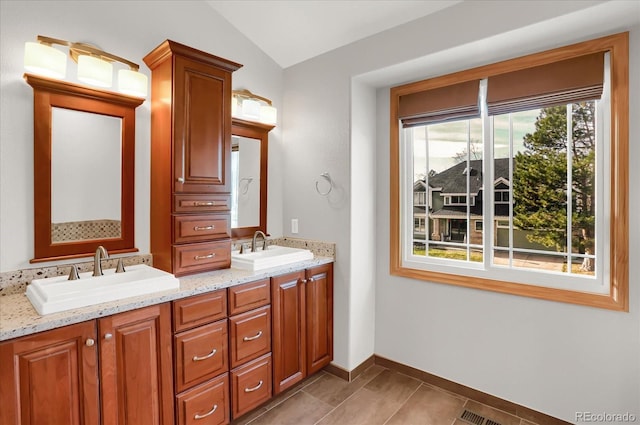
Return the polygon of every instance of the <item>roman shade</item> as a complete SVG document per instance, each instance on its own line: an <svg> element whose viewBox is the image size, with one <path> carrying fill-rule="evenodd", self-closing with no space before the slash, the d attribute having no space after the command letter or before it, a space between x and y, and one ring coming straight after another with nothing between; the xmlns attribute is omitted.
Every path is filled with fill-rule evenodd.
<svg viewBox="0 0 640 425"><path fill-rule="evenodd" d="M569 59L488 77L487 104L489 115L494 115L597 99L601 97L603 89L604 67L604 52L599 52Z"/></svg>
<svg viewBox="0 0 640 425"><path fill-rule="evenodd" d="M399 118L404 128L458 119L468 119L480 116L479 100L479 80L473 80L451 85L422 91L400 96L399 101Z"/></svg>

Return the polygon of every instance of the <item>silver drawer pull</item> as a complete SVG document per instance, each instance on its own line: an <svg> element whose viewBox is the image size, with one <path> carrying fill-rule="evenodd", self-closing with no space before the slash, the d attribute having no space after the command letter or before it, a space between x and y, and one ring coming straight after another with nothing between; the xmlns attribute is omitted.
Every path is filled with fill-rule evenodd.
<svg viewBox="0 0 640 425"><path fill-rule="evenodd" d="M207 255L201 256L194 256L194 259L197 260L209 259L215 257L215 253L212 253Z"/></svg>
<svg viewBox="0 0 640 425"><path fill-rule="evenodd" d="M251 341L260 338L262 336L263 332L260 330L255 336L251 337L245 337L244 336L243 341Z"/></svg>
<svg viewBox="0 0 640 425"><path fill-rule="evenodd" d="M252 392L258 390L263 385L263 381L261 379L259 383L257 386L256 386L252 388L245 388L244 391L246 393Z"/></svg>
<svg viewBox="0 0 640 425"><path fill-rule="evenodd" d="M194 206L215 206L216 204L216 202L212 201L206 201L208 202L200 201L195 201L194 204Z"/></svg>
<svg viewBox="0 0 640 425"><path fill-rule="evenodd" d="M217 350L218 349L213 349L212 352L207 355L202 357L194 356L192 360L195 362L204 360L208 359L212 357L216 354Z"/></svg>
<svg viewBox="0 0 640 425"><path fill-rule="evenodd" d="M202 415L198 414L196 414L194 415L194 419L202 419L207 417L211 415L217 410L218 406L216 403L210 411Z"/></svg>
<svg viewBox="0 0 640 425"><path fill-rule="evenodd" d="M178 181L176 182L183 183L185 182L185 179L182 177L180 177L176 179Z"/></svg>
<svg viewBox="0 0 640 425"><path fill-rule="evenodd" d="M194 226L193 230L197 231L214 230L215 228L215 226L214 225L211 225L207 226Z"/></svg>

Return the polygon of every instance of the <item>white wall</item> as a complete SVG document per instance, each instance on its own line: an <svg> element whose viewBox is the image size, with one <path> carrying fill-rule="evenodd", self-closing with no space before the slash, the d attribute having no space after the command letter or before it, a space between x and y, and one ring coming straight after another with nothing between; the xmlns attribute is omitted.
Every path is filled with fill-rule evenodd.
<svg viewBox="0 0 640 425"><path fill-rule="evenodd" d="M141 58L166 39L171 39L245 65L233 74L233 88L245 88L273 100L276 107L281 108L283 73L281 68L205 3L200 1L131 1L123 2L101 1L4 1L0 2L0 90L1 94L0 115L0 272L32 267L28 262L33 256L33 91L23 80L23 50L25 41L35 41L37 34L74 41L87 42L139 64L142 72L151 75ZM149 253L150 99L136 110L135 241L141 253ZM279 126L269 134L269 194L268 231L274 236L282 236L282 182L280 170L282 166L281 131Z"/></svg>
<svg viewBox="0 0 640 425"><path fill-rule="evenodd" d="M377 92L377 116L355 113L377 89L471 67L633 28L632 93L638 93L638 2L630 2L510 2L473 1L456 6L336 50L285 70L284 123L287 191L284 196L285 219L300 218L301 236L338 242L335 300L336 346L335 363L350 370L374 353L572 422L576 411L623 413L630 410L640 417L640 315L639 308L640 270L638 254L639 226L633 219L640 209L637 187L633 186L629 197L631 222L630 313L620 313L389 276L389 152L388 87ZM321 171L330 171L339 183L351 189L344 204L336 205L317 195L312 185ZM376 132L376 164L360 164L372 160L363 141ZM375 267L375 297L368 296L368 283L357 280L362 276L369 280L367 267ZM638 123L633 122L630 158L638 158ZM636 99L631 100L631 118L640 113ZM375 324L364 325L372 307L375 311ZM376 246L375 259L359 255ZM368 193L372 173L375 177L375 195ZM368 209L370 195L375 197L375 212ZM630 177L632 182L640 178L637 168ZM351 109L351 120L345 119Z"/></svg>

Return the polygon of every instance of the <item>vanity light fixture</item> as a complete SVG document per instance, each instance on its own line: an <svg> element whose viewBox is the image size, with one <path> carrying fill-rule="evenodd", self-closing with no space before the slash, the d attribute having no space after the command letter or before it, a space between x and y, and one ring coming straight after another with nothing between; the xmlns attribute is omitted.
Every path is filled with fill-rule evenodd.
<svg viewBox="0 0 640 425"><path fill-rule="evenodd" d="M78 80L91 85L107 88L111 87L113 82L113 62L118 62L125 65L130 69L119 69L118 74L118 91L137 97L146 98L148 89L148 77L141 73L138 65L123 58L101 50L93 46L83 43L71 42L38 35L37 42L27 42L25 46L24 67L30 72L52 78L64 79L66 75L67 54L53 47L54 43L69 48L69 55L78 65Z"/></svg>
<svg viewBox="0 0 640 425"><path fill-rule="evenodd" d="M232 116L251 121L257 121L262 123L275 125L277 120L277 109L272 105L272 101L264 97L256 95L245 89L243 90L236 90L232 91Z"/></svg>
<svg viewBox="0 0 640 425"><path fill-rule="evenodd" d="M78 65L77 70L77 78L81 81L88 84L106 88L112 87L113 67L111 63L98 57L83 54L77 57L77 61Z"/></svg>

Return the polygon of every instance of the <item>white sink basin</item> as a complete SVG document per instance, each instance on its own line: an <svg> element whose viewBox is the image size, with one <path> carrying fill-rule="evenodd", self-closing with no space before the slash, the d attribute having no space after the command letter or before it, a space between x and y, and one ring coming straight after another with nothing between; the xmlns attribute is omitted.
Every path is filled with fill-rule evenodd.
<svg viewBox="0 0 640 425"><path fill-rule="evenodd" d="M267 247L267 250L259 250L255 252L251 252L240 254L239 251L233 251L231 255L231 266L237 268L253 271L290 264L295 262L313 259L313 253L309 250L271 245Z"/></svg>
<svg viewBox="0 0 640 425"><path fill-rule="evenodd" d="M164 271L145 265L128 266L125 273L115 273L115 269L104 270L104 276L92 277L92 272L80 273L80 280L68 280L67 276L62 276L32 280L27 288L26 295L40 315L44 315L111 301L173 289L178 289L180 285L179 280L173 275Z"/></svg>

